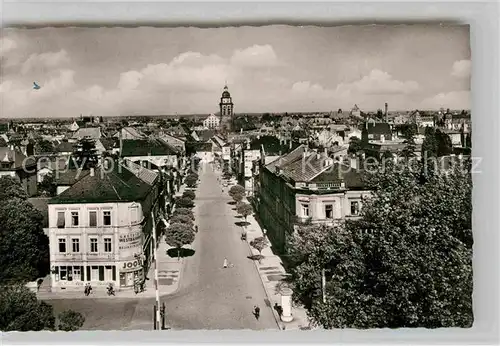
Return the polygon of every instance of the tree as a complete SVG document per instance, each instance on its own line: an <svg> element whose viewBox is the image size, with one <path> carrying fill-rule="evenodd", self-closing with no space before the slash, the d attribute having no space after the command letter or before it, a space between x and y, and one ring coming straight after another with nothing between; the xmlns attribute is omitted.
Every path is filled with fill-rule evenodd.
<svg viewBox="0 0 500 346"><path fill-rule="evenodd" d="M267 246L268 246L268 242L267 238L262 236L263 237L258 237L254 239L250 242L250 245L259 252L259 263L263 257L262 252L263 249Z"/></svg>
<svg viewBox="0 0 500 346"><path fill-rule="evenodd" d="M193 208L194 206L194 204L192 200L188 198L182 197L178 199L177 198L176 204L178 207L183 208Z"/></svg>
<svg viewBox="0 0 500 346"><path fill-rule="evenodd" d="M435 174L425 181L420 180L420 162L416 162L412 168L406 163L389 163L382 172L370 172L366 180L373 193L372 197L364 201L360 220L350 221L335 228L312 225L310 229L295 232L288 247L295 261L292 277L295 299L306 298L309 302L308 313L314 322L326 328L377 328L422 327L427 328L450 327L469 327L472 323L472 241L471 218L472 204L471 195L472 183L470 171L457 167L446 174ZM318 298L318 287L321 288L321 272L323 268L327 274L326 302Z"/></svg>
<svg viewBox="0 0 500 346"><path fill-rule="evenodd" d="M85 320L84 316L80 313L72 310L65 310L58 315L59 324L58 325L58 329L64 331L75 331L81 328L84 324Z"/></svg>
<svg viewBox="0 0 500 346"><path fill-rule="evenodd" d="M193 224L193 219L192 219L187 215L174 215L170 220L171 223L180 223L190 225L192 226Z"/></svg>
<svg viewBox="0 0 500 346"><path fill-rule="evenodd" d="M185 224L181 223L173 223L166 229L165 239L166 243L171 246L177 249L178 255L178 261L180 258L180 251L183 246L190 244L194 241L195 235L193 228Z"/></svg>
<svg viewBox="0 0 500 346"><path fill-rule="evenodd" d="M0 330L4 332L13 331L29 331L54 330L55 326L55 320L52 306L42 301L38 301L35 293L32 292L22 284L16 285L4 285L0 291Z"/></svg>
<svg viewBox="0 0 500 346"><path fill-rule="evenodd" d="M413 124L409 124L403 128L403 134L404 142L406 145L404 149L402 151L402 156L408 159L408 158L415 157L415 153L416 147L415 140L414 138L417 132L416 126L413 126Z"/></svg>
<svg viewBox="0 0 500 346"><path fill-rule="evenodd" d="M436 130L437 148L437 156L439 157L452 154L453 152L453 148L451 138L445 133L438 129Z"/></svg>
<svg viewBox="0 0 500 346"><path fill-rule="evenodd" d="M50 196L54 196L56 195L57 187L55 183L55 180L52 174L49 173L44 176L42 182L38 184L38 188L39 192L43 195Z"/></svg>
<svg viewBox="0 0 500 346"><path fill-rule="evenodd" d="M229 189L228 193L231 197L236 194L245 195L245 188L243 186L239 185L234 185Z"/></svg>
<svg viewBox="0 0 500 346"><path fill-rule="evenodd" d="M430 128L426 128L425 137L424 141L422 145L422 157L428 157L426 158L435 157L439 157L447 155L450 155L453 151L452 143L450 137L445 133L438 129Z"/></svg>
<svg viewBox="0 0 500 346"><path fill-rule="evenodd" d="M195 192L193 191L187 190L186 192L185 190L182 196L182 197L187 198L193 200L195 199Z"/></svg>
<svg viewBox="0 0 500 346"><path fill-rule="evenodd" d="M350 138L350 142L348 150L348 153L352 154L356 154L357 153L363 149L363 146L361 141L358 137L354 136Z"/></svg>
<svg viewBox="0 0 500 346"><path fill-rule="evenodd" d="M26 192L22 187L18 180L9 176L0 176L0 201L6 201L13 198L17 198L25 200L29 197Z"/></svg>
<svg viewBox="0 0 500 346"><path fill-rule="evenodd" d="M245 220L245 222L247 221L247 217L251 215L253 213L253 209L251 205L247 203L239 203L236 208L238 213L239 214L243 216Z"/></svg>
<svg viewBox="0 0 500 346"><path fill-rule="evenodd" d="M185 182L187 186L191 188L195 188L197 184L198 178L194 177L190 175L186 177Z"/></svg>
<svg viewBox="0 0 500 346"><path fill-rule="evenodd" d="M35 144L35 151L37 154L46 153L53 153L55 150L53 143L51 141L40 138L40 139L37 140Z"/></svg>
<svg viewBox="0 0 500 346"><path fill-rule="evenodd" d="M237 203L241 202L244 196L241 194L238 193L234 194L231 196L236 203Z"/></svg>
<svg viewBox="0 0 500 346"><path fill-rule="evenodd" d="M4 284L19 282L28 282L44 276L48 273L49 262L49 244L48 239L43 230L43 217L40 212L33 207L27 200L27 196L18 182L10 177L2 177L0 180L0 281Z"/></svg>
<svg viewBox="0 0 500 346"><path fill-rule="evenodd" d="M178 216L183 215L184 217L184 215L189 217L193 220L194 220L194 216L192 210L187 208L176 208L174 212L173 216L180 215Z"/></svg>
<svg viewBox="0 0 500 346"><path fill-rule="evenodd" d="M73 153L73 160L71 160L71 164L77 168L84 170L97 167L98 162L99 158L96 149L94 140L87 138L82 138L77 144L74 152Z"/></svg>

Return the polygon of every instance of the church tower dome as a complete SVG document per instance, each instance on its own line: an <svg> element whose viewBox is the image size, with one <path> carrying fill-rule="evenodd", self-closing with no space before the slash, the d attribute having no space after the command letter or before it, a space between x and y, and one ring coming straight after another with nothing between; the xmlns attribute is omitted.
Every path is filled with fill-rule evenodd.
<svg viewBox="0 0 500 346"><path fill-rule="evenodd" d="M219 105L221 121L220 122L222 126L225 126L230 129L233 118L234 110L234 106L230 92L228 90L227 83L224 87L220 101Z"/></svg>

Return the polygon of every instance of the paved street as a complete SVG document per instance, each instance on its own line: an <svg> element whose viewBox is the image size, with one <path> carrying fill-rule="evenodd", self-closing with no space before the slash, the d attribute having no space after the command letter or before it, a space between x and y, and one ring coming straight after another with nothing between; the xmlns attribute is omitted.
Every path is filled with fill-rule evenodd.
<svg viewBox="0 0 500 346"><path fill-rule="evenodd" d="M179 291L163 298L167 308L167 324L175 329L278 329L275 321L261 281L254 264L247 257L249 253L248 245L240 240L240 228L234 224L240 220L235 218L227 191L222 192L215 173L208 164L200 174L201 180L197 193L195 215L199 230L192 248L196 251L194 255L185 259L185 267L182 274ZM134 329L151 330L151 324L153 299L104 299L67 300L51 301L57 310L71 308L86 314L87 318L84 329L96 329L107 330L116 329L129 330ZM260 319L256 320L252 313L253 305L258 305L261 309ZM226 269L222 268L225 256L232 265Z"/></svg>

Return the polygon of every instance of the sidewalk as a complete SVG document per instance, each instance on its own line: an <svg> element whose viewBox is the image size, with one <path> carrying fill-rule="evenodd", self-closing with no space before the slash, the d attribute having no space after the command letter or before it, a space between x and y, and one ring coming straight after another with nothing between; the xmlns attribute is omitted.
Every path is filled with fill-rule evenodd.
<svg viewBox="0 0 500 346"><path fill-rule="evenodd" d="M288 275L283 266L280 257L273 254L269 245L261 251L264 257L260 262L254 261L257 270L261 278L267 296L272 306L276 303L281 306L281 295L276 289L276 285L284 278ZM290 322L282 322L277 312L273 309L273 313L276 320L281 329L290 330L309 329L310 325L306 311L303 307L292 305L292 312L293 320ZM250 242L257 237L263 237L263 231L253 215L246 217L249 224L245 228L247 235L247 243L252 254L259 255L258 251L250 246ZM244 198L244 202L249 203L248 199Z"/></svg>

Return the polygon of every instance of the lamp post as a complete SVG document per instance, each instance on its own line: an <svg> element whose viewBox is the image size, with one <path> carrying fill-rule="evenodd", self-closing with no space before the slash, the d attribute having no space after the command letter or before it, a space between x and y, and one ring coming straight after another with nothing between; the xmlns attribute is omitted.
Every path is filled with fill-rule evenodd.
<svg viewBox="0 0 500 346"><path fill-rule="evenodd" d="M155 266L155 277L154 281L155 281L156 303L156 307L155 311L156 313L156 317L154 329L159 330L160 328L161 319L160 308L160 301L158 283L158 265L157 250L156 227L155 221L154 214L155 213L151 212L152 221L153 241L154 260Z"/></svg>

